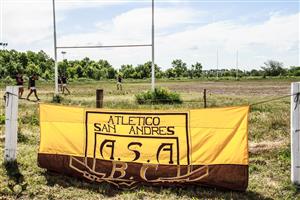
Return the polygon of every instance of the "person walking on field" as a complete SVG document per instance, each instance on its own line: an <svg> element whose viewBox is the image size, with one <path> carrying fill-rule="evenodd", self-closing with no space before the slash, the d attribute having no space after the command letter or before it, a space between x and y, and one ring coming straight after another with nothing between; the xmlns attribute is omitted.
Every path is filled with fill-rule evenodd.
<svg viewBox="0 0 300 200"><path fill-rule="evenodd" d="M117 90L121 90L122 92L122 76L119 74L117 78Z"/></svg>
<svg viewBox="0 0 300 200"><path fill-rule="evenodd" d="M38 76L35 74L34 74L29 78L29 82L28 89L30 89L30 91L27 97L27 100L31 100L29 98L32 93L34 93L35 96L38 102L39 101L41 100L38 98L36 88L35 81L38 80Z"/></svg>
<svg viewBox="0 0 300 200"><path fill-rule="evenodd" d="M62 91L63 95L65 91L66 90L70 96L70 92L67 87L67 78L64 74L61 78L62 86Z"/></svg>
<svg viewBox="0 0 300 200"><path fill-rule="evenodd" d="M24 91L24 82L22 74L18 73L16 76L16 81L17 85L19 88L18 94L19 98L20 99L21 99Z"/></svg>
<svg viewBox="0 0 300 200"><path fill-rule="evenodd" d="M61 91L62 91L62 80L61 76L58 76L58 90Z"/></svg>

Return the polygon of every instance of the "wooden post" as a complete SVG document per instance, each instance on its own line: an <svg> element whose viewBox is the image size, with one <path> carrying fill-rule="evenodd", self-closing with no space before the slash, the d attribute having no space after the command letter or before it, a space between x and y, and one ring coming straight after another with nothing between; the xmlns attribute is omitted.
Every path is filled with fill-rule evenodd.
<svg viewBox="0 0 300 200"><path fill-rule="evenodd" d="M103 89L97 89L96 92L96 108L103 108Z"/></svg>
<svg viewBox="0 0 300 200"><path fill-rule="evenodd" d="M7 86L6 89L5 115L6 119L5 124L5 146L4 159L7 163L8 162L16 160L17 144L17 133L18 107L18 95L19 87L17 86Z"/></svg>
<svg viewBox="0 0 300 200"><path fill-rule="evenodd" d="M292 93L291 100L291 114L290 118L291 122L291 151L291 181L295 184L300 184L300 146L299 148L300 138L300 106L297 101L295 102L299 96L297 98L297 95L292 95L300 92L300 82L295 82L291 84L291 95Z"/></svg>
<svg viewBox="0 0 300 200"><path fill-rule="evenodd" d="M203 94L204 108L208 107L207 106L206 97L206 89L203 90Z"/></svg>

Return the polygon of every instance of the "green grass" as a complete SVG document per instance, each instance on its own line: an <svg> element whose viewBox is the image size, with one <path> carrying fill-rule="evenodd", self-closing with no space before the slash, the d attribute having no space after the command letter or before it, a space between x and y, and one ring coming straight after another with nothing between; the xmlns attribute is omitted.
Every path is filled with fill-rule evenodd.
<svg viewBox="0 0 300 200"><path fill-rule="evenodd" d="M0 188L0 199L101 199L105 198L122 199L203 199L300 199L300 195L296 187L290 183L290 146L289 123L289 97L276 101L251 107L249 127L250 157L248 190L244 192L226 191L217 189L198 186L176 187L150 187L142 186L132 190L119 190L107 184L90 183L75 178L49 173L37 166L37 156L39 141L39 121L37 103L21 100L19 107L18 162L9 165L3 164L3 157L4 139L0 140ZM63 96L62 104L72 106L95 107L95 89L104 88L104 107L114 109L153 109L174 110L197 109L203 107L202 96L203 88L207 89L207 103L209 107L217 107L248 104L288 94L290 90L290 82L295 79L267 79L265 80L242 80L238 81L226 80L213 81L203 80L190 81L186 80L159 81L158 85L180 93L184 102L179 105L138 105L135 100L135 94L150 88L149 81L130 81L124 84L123 91L117 91L114 82L110 81L93 82L71 82L70 87L72 94L68 96ZM43 102L50 103L53 99L53 84L38 82L39 95ZM0 126L1 134L4 135L4 127L1 121ZM0 97L3 96L4 84L0 85L2 91ZM3 119L3 110L1 110L0 119Z"/></svg>

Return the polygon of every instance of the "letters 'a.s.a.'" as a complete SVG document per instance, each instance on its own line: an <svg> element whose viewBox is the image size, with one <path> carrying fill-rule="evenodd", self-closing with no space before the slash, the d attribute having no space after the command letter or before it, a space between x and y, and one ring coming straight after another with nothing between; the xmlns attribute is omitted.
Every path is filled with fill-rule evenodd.
<svg viewBox="0 0 300 200"><path fill-rule="evenodd" d="M38 165L49 170L83 178L95 182L107 182L119 187L133 188L141 184L160 185L180 185L193 184L225 188L244 191L248 184L248 116L249 106L193 110L176 112L162 111L129 111L88 109L40 104L40 123L41 137L38 158Z"/></svg>

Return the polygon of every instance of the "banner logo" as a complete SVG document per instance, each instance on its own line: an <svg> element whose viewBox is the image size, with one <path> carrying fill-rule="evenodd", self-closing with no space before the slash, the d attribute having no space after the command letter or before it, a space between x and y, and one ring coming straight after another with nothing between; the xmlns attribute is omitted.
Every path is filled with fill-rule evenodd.
<svg viewBox="0 0 300 200"><path fill-rule="evenodd" d="M86 143L85 156L87 157L91 156L95 159L99 159L115 161L132 162L157 164L190 165L190 160L189 131L188 126L188 113L145 113L141 114L137 113L107 112L100 112L86 111Z"/></svg>
<svg viewBox="0 0 300 200"><path fill-rule="evenodd" d="M132 187L140 180L154 183L157 182L191 182L200 180L208 175L208 166L197 167L192 169L190 165L190 149L188 117L188 113L144 113L104 112L86 111L86 132L85 163L71 156L69 166L77 171L82 173L84 177L90 180L100 182L105 181L113 184L117 186L125 186ZM168 173L163 176L156 177L153 172L159 172L159 165L173 165L173 176L170 177ZM102 160L111 161L110 169L108 174L103 168L97 166L97 162ZM131 173L127 173L130 163L139 163L138 172L134 173L136 177ZM79 167L75 167L76 163L79 166L84 166L85 171L79 169ZM88 159L92 157L93 163L89 164Z"/></svg>

